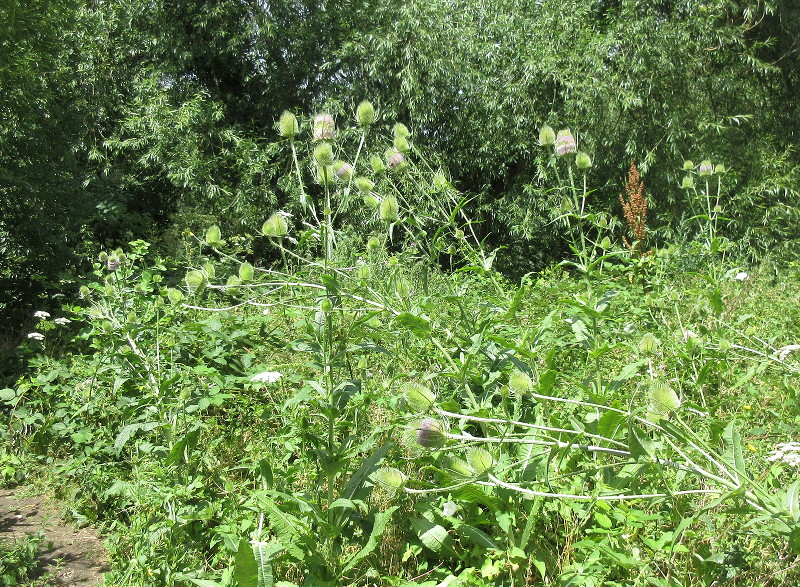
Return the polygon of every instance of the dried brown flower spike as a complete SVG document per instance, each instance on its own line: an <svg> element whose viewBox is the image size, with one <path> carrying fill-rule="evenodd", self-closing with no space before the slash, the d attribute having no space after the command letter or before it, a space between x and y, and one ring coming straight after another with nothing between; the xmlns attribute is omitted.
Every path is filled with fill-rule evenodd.
<svg viewBox="0 0 800 587"><path fill-rule="evenodd" d="M625 194L620 194L619 198L623 209L624 216L634 240L633 246L628 241L623 235L623 241L631 252L641 257L649 253L644 253L645 242L647 237L646 220L648 205L648 200L643 196L644 186L635 163L632 160L625 186Z"/></svg>

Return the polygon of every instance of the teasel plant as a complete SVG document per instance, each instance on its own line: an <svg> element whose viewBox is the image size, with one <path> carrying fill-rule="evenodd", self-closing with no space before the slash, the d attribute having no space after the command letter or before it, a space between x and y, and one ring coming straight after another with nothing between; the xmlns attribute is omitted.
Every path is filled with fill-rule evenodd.
<svg viewBox="0 0 800 587"><path fill-rule="evenodd" d="M787 538L790 549L800 553L800 479L779 492L770 490L749 472L743 456L742 439L733 421L727 424L717 442L704 439L702 422L708 416L686 404L669 384L653 377L652 371L636 406L622 407L541 393L536 383L524 394L541 407L554 406L546 419L541 413L531 422L461 413L439 407L435 393L430 388L415 382L401 387L406 409L413 414L406 435L417 440L423 454L440 457L425 469L436 471L436 481L395 476L400 490L410 495L445 494L457 495L460 489L472 485L515 492L524 498L539 497L583 501L673 500L689 496L702 497L704 504L697 514L732 500L756 522L767 524L773 533ZM656 349L654 340L642 341L647 354ZM468 426L481 431L480 437L464 431ZM558 426L557 413L563 417L564 427ZM450 432L448 423L461 432Z"/></svg>

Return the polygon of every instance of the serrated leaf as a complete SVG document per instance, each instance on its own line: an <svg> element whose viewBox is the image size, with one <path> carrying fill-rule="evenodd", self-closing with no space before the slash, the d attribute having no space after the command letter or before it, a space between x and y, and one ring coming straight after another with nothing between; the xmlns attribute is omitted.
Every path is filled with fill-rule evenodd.
<svg viewBox="0 0 800 587"><path fill-rule="evenodd" d="M428 320L419 316L409 313L402 313L395 317L396 322L403 327L411 331L416 336L420 338L426 338L430 336L431 332L431 326Z"/></svg>
<svg viewBox="0 0 800 587"><path fill-rule="evenodd" d="M296 517L281 510L272 500L268 500L264 506L265 512L270 522L271 529L272 529L279 541L281 546L286 550L287 554L296 560L301 561L305 559L305 554L298 545L301 536L307 532L306 526Z"/></svg>
<svg viewBox="0 0 800 587"><path fill-rule="evenodd" d="M375 514L374 518L373 527L369 537L364 547L356 553L347 562L341 573L345 573L351 569L360 561L374 551L378 544L379 540L392 516L392 515L400 506L392 506L386 510Z"/></svg>
<svg viewBox="0 0 800 587"><path fill-rule="evenodd" d="M258 566L256 562L252 547L246 539L242 538L239 543L234 563L234 568L233 577L237 587L259 587L258 574Z"/></svg>
<svg viewBox="0 0 800 587"><path fill-rule="evenodd" d="M138 423L126 425L121 429L116 438L114 444L114 450L119 454L124 447L135 434L141 431L148 432L163 425L158 422L148 422L146 423Z"/></svg>

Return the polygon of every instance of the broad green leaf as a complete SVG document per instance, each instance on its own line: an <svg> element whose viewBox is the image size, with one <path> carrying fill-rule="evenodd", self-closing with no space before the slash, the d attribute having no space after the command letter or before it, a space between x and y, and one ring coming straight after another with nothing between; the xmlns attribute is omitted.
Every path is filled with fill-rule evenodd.
<svg viewBox="0 0 800 587"><path fill-rule="evenodd" d="M259 569L251 546L248 540L242 538L239 543L238 549L235 557L233 578L237 587L260 587L258 579Z"/></svg>
<svg viewBox="0 0 800 587"><path fill-rule="evenodd" d="M426 338L430 336L431 332L431 326L428 320L419 316L409 313L402 313L395 317L396 322L403 327L411 331L416 336L420 338Z"/></svg>
<svg viewBox="0 0 800 587"><path fill-rule="evenodd" d="M726 427L723 432L723 440L725 443L725 449L722 456L723 460L730 466L735 468L737 481L740 473L745 473L745 466L742 449L741 437L735 426L735 421L731 421Z"/></svg>
<svg viewBox="0 0 800 587"><path fill-rule="evenodd" d="M377 546L380 538L390 520L392 515L400 506L392 506L386 510L375 514L374 518L373 527L369 537L365 545L348 560L341 572L343 574L353 568L360 561L367 556L372 553Z"/></svg>
<svg viewBox="0 0 800 587"><path fill-rule="evenodd" d="M121 429L116 438L114 444L114 450L119 454L124 447L135 434L141 431L148 432L163 425L158 422L148 422L146 423L138 423L126 425Z"/></svg>
<svg viewBox="0 0 800 587"><path fill-rule="evenodd" d="M444 527L423 518L409 518L411 524L424 546L440 555L449 555L457 558L458 556L452 546L452 538Z"/></svg>

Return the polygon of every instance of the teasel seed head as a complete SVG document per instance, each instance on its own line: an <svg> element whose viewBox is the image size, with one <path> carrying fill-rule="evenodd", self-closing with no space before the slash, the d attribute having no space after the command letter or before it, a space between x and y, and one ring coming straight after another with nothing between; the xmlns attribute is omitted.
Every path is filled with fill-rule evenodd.
<svg viewBox="0 0 800 587"><path fill-rule="evenodd" d="M508 388L513 392L519 394L530 392L533 387L533 382L529 375L518 369L515 369L509 376Z"/></svg>
<svg viewBox="0 0 800 587"><path fill-rule="evenodd" d="M435 403L435 394L426 386L418 382L410 381L402 385L401 390L406 404L409 409L418 413L426 413Z"/></svg>
<svg viewBox="0 0 800 587"><path fill-rule="evenodd" d="M564 156L569 154L573 154L577 152L577 144L570 130L568 129L559 130L555 140L556 152L558 156Z"/></svg>
<svg viewBox="0 0 800 587"><path fill-rule="evenodd" d="M378 155L373 155L370 159L370 163L373 170L376 174L380 173L385 171L386 167L382 159Z"/></svg>
<svg viewBox="0 0 800 587"><path fill-rule="evenodd" d="M410 149L410 145L406 137L400 136L395 137L393 142L394 148L398 151L402 153L407 153Z"/></svg>
<svg viewBox="0 0 800 587"><path fill-rule="evenodd" d="M394 491L400 491L404 486L406 479L406 475L402 473L399 469L392 467L382 467L374 472L374 479L377 484L386 489Z"/></svg>
<svg viewBox="0 0 800 587"><path fill-rule="evenodd" d="M349 181L352 176L353 170L352 166L348 163L343 161L336 161L333 165L333 169L335 174L338 179L345 182Z"/></svg>
<svg viewBox="0 0 800 587"><path fill-rule="evenodd" d="M374 210L380 205L380 201L374 194L370 193L365 193L362 197L365 204L370 210Z"/></svg>
<svg viewBox="0 0 800 587"><path fill-rule="evenodd" d="M685 160L683 164L683 170L685 171L689 171L693 170L694 166L694 165L693 161L689 160Z"/></svg>
<svg viewBox="0 0 800 587"><path fill-rule="evenodd" d="M366 177L360 176L355 179L355 183L357 188L359 192L363 193L367 193L371 192L374 187L374 183Z"/></svg>
<svg viewBox="0 0 800 587"><path fill-rule="evenodd" d="M652 356L657 350L659 346L660 342L652 333L648 332L649 333L645 333L639 343L639 349L642 354L646 356Z"/></svg>
<svg viewBox="0 0 800 587"><path fill-rule="evenodd" d="M277 212L272 214L262 226L262 235L270 237L281 237L288 234L288 225L286 219L283 214Z"/></svg>
<svg viewBox="0 0 800 587"><path fill-rule="evenodd" d="M381 243L380 239L376 236L372 236L368 238L366 245L366 249L373 252L379 250L381 247Z"/></svg>
<svg viewBox="0 0 800 587"><path fill-rule="evenodd" d="M694 182L692 177L688 175L683 177L681 185L681 188L689 190L694 188Z"/></svg>
<svg viewBox="0 0 800 587"><path fill-rule="evenodd" d="M433 449L442 447L445 442L445 436L442 431L441 425L436 419L430 418L424 418L418 425L416 429L416 439L418 444L425 448Z"/></svg>
<svg viewBox="0 0 800 587"><path fill-rule="evenodd" d="M375 122L375 110L373 106L370 102L365 100L358 105L356 115L359 124L363 127L368 127Z"/></svg>
<svg viewBox="0 0 800 587"><path fill-rule="evenodd" d="M399 217L399 205L395 196L391 195L385 198L380 202L379 211L380 217L383 221L391 223L397 221Z"/></svg>
<svg viewBox="0 0 800 587"><path fill-rule="evenodd" d="M393 128L393 133L395 138L400 137L407 138L411 133L405 125L401 123L396 123Z"/></svg>
<svg viewBox="0 0 800 587"><path fill-rule="evenodd" d="M334 160L332 147L330 143L322 143L314 149L314 158L317 164L321 166L327 166L332 164Z"/></svg>
<svg viewBox="0 0 800 587"><path fill-rule="evenodd" d="M254 269L253 265L246 261L241 263L238 270L238 276L243 282L252 281L254 274Z"/></svg>
<svg viewBox="0 0 800 587"><path fill-rule="evenodd" d="M297 134L299 134L300 128L297 118L290 111L284 111L279 119L278 126L279 134L284 137L290 139L294 139Z"/></svg>
<svg viewBox="0 0 800 587"><path fill-rule="evenodd" d="M577 153L575 164L580 169L587 169L591 167L592 163L591 157L586 153L581 151Z"/></svg>
<svg viewBox="0 0 800 587"><path fill-rule="evenodd" d="M554 130L548 125L544 125L539 132L539 144L542 146L550 146L555 145L556 139L556 135Z"/></svg>

